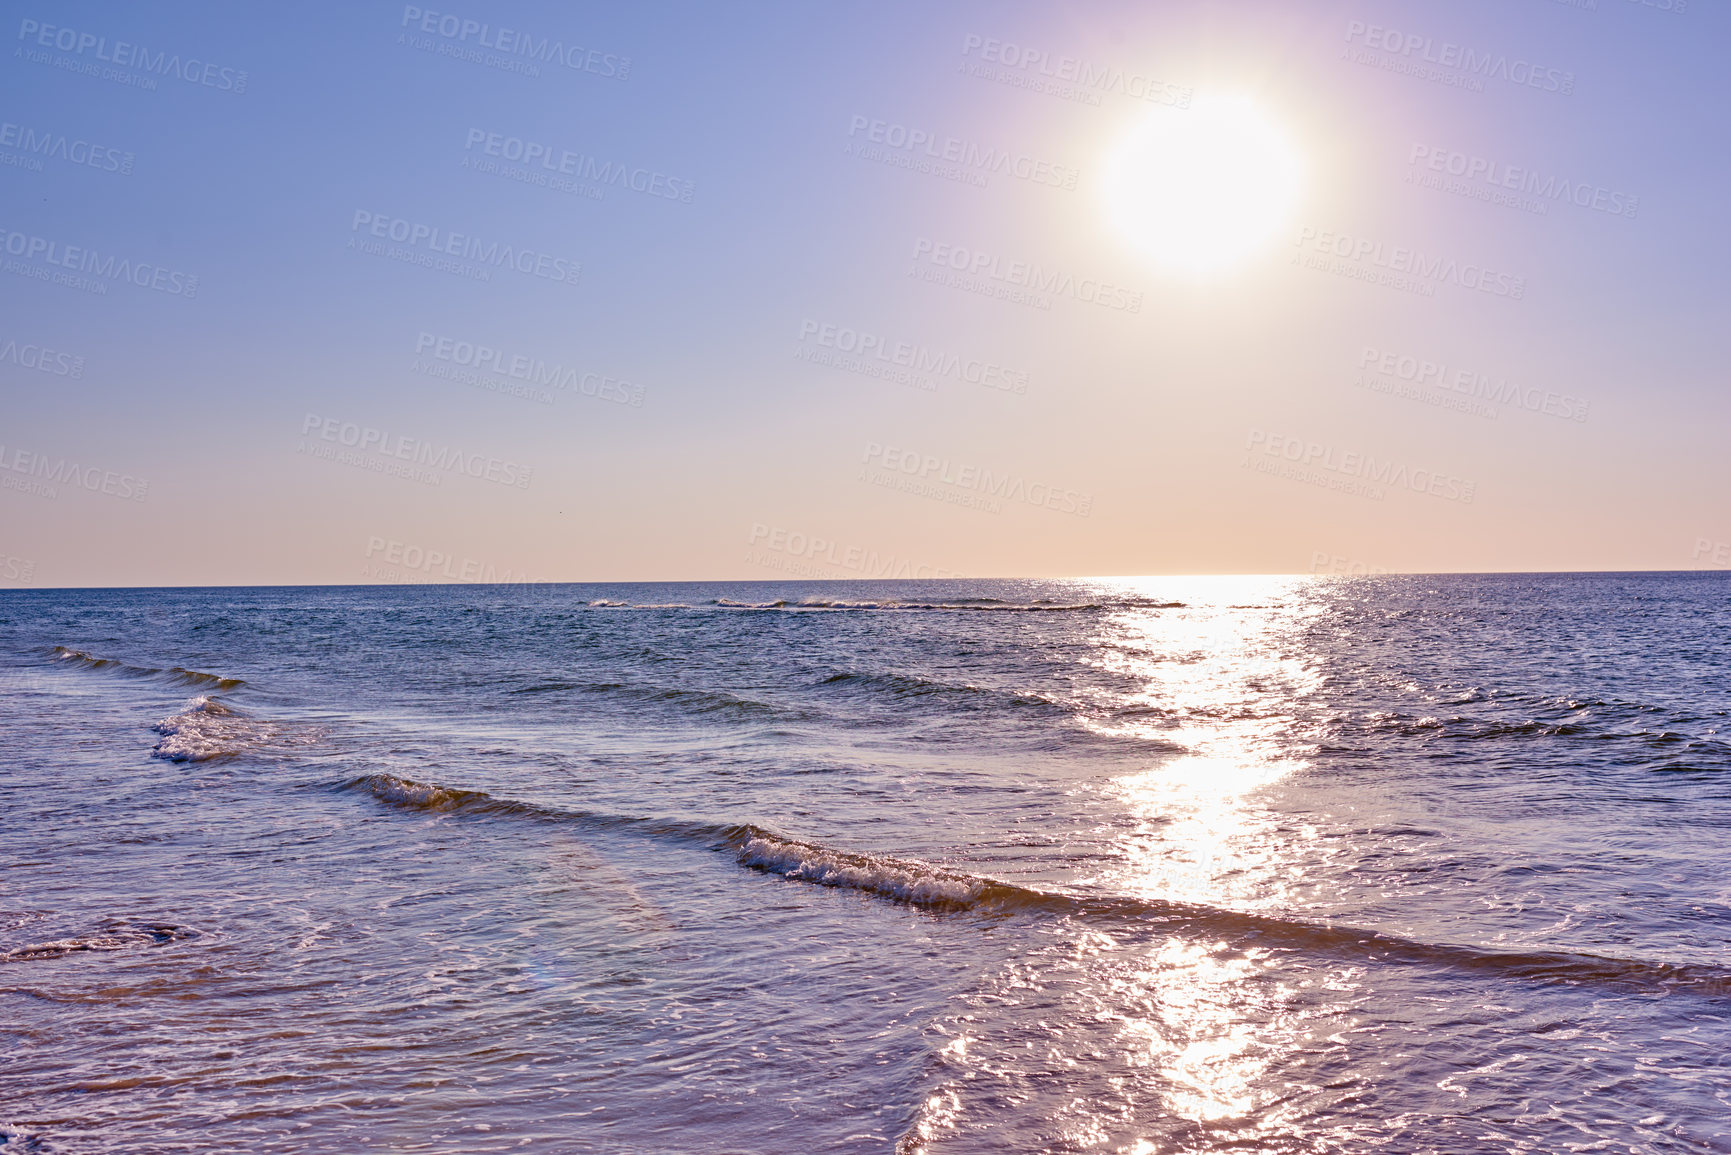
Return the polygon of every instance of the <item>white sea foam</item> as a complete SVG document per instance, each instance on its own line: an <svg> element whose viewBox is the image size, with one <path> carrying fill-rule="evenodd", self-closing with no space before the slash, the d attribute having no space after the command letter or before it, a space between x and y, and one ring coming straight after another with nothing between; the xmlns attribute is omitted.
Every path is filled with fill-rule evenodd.
<svg viewBox="0 0 1731 1155"><path fill-rule="evenodd" d="M737 852L741 863L790 878L828 886L861 890L921 905L969 907L977 901L985 887L983 880L943 871L920 864L869 855L849 853L761 835L750 838Z"/></svg>
<svg viewBox="0 0 1731 1155"><path fill-rule="evenodd" d="M201 761L221 756L237 754L281 735L284 729L278 724L256 720L231 708L215 697L200 695L189 700L181 712L163 719L151 727L161 737L152 750L153 756L175 762Z"/></svg>

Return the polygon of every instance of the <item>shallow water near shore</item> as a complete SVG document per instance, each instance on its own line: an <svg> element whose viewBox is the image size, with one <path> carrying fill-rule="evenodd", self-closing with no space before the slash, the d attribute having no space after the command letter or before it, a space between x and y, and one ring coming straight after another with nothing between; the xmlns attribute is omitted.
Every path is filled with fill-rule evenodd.
<svg viewBox="0 0 1731 1155"><path fill-rule="evenodd" d="M0 916L0 1151L1208 1152L1726 1151L1731 1139L1731 576L1655 574L27 591L0 596L0 707L7 736Z"/></svg>

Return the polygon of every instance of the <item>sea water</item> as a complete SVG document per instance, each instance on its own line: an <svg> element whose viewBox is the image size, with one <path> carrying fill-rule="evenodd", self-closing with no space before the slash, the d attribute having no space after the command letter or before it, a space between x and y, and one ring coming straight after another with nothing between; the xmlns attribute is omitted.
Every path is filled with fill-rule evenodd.
<svg viewBox="0 0 1731 1155"><path fill-rule="evenodd" d="M27 591L0 594L0 1151L129 1152L1673 1152L1731 1149L1731 576L1655 574Z"/></svg>

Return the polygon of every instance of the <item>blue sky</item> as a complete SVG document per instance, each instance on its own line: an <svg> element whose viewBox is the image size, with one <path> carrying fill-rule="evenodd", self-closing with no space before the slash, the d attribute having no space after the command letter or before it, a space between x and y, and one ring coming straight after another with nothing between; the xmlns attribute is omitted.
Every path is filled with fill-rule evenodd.
<svg viewBox="0 0 1731 1155"><path fill-rule="evenodd" d="M1724 8L1659 2L1200 3L1146 5L551 5L306 7L9 5L0 100L0 302L0 584L70 585L449 580L483 575L558 580L1622 568L1729 566L1725 303ZM1200 115L1225 100L1253 109L1302 159L1303 184L1248 259L1207 277L1173 270L1107 218L1111 157L1143 124ZM908 150L911 133L952 145Z"/></svg>

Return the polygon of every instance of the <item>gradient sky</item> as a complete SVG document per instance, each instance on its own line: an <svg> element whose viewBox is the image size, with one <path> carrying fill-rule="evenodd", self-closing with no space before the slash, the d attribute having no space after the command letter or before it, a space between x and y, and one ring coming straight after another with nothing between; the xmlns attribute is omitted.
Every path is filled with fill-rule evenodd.
<svg viewBox="0 0 1731 1155"><path fill-rule="evenodd" d="M922 5L872 4L271 6L8 5L0 119L0 396L0 587L530 578L540 580L1731 567L1727 365L1727 8L1700 0L1541 0ZM1275 128L1301 160L1302 188L1268 240L1237 267L1205 277L1162 264L1108 217L1110 158L1132 132L1235 100ZM1026 157L1032 174L922 171L854 153L859 117ZM654 187L534 184L481 168L489 132L641 172ZM1025 262L1140 303L1134 313L1053 294L1031 305L928 279L959 246L988 290ZM488 266L489 280L416 264L428 247L372 237L371 220L401 219L525 253L530 272ZM846 330L917 348L955 370L907 382L825 362ZM509 375L437 358L441 338L573 370L565 387L514 397ZM1483 177L1447 173L1475 157L1571 193L1502 204ZM465 19L563 44L575 67L479 46ZM347 435L470 464L406 477ZM1456 275L1374 282L1398 248ZM1084 63L1098 86L1041 78L1067 58ZM1401 381L1402 358L1446 366L1426 382ZM142 286L102 271L110 258L148 269ZM1495 271L1492 293L1459 283Z"/></svg>

